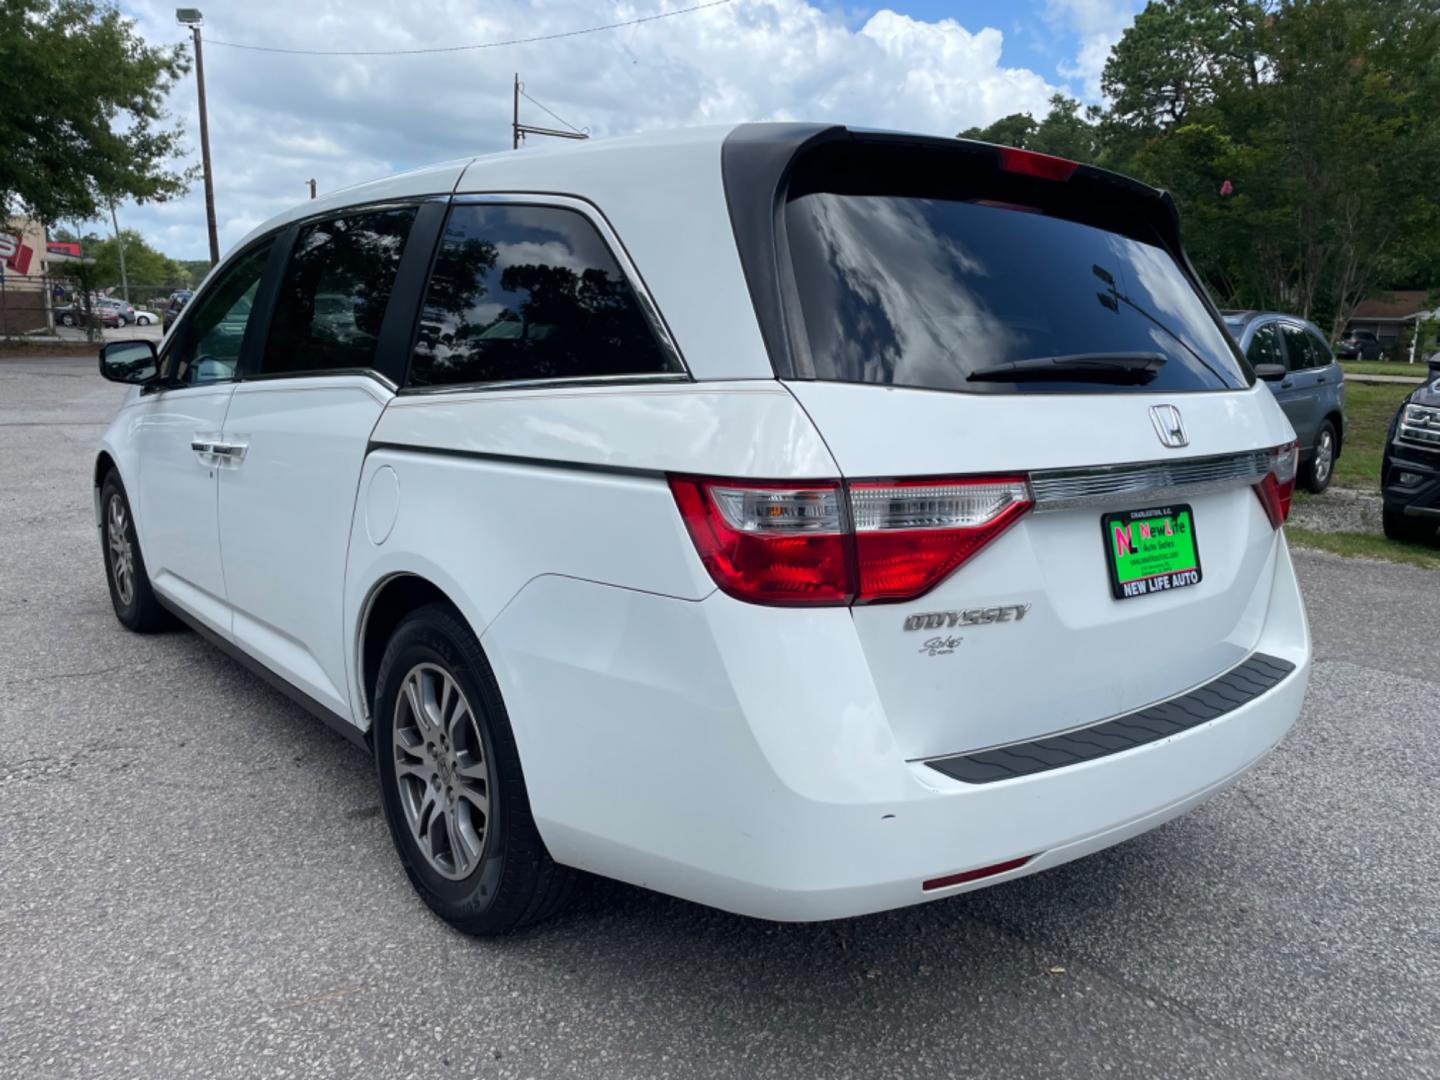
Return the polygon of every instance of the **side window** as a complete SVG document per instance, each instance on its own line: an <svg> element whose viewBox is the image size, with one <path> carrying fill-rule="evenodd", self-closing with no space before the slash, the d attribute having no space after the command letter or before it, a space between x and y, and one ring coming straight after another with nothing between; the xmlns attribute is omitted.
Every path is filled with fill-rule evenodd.
<svg viewBox="0 0 1440 1080"><path fill-rule="evenodd" d="M372 211L313 223L301 229L278 291L275 311L260 368L261 375L373 368L377 341L406 240L417 213L414 206Z"/></svg>
<svg viewBox="0 0 1440 1080"><path fill-rule="evenodd" d="M1281 327L1289 360L1288 367L1294 372L1314 367L1317 362L1310 336L1302 327L1283 323Z"/></svg>
<svg viewBox="0 0 1440 1080"><path fill-rule="evenodd" d="M194 303L194 308L179 330L167 361L172 379L183 386L233 380L254 301L273 243L266 241L242 255L217 278Z"/></svg>
<svg viewBox="0 0 1440 1080"><path fill-rule="evenodd" d="M1252 366L1263 364L1278 364L1283 366L1285 362L1277 326L1273 323L1266 323L1257 328L1246 351L1247 359Z"/></svg>
<svg viewBox="0 0 1440 1080"><path fill-rule="evenodd" d="M1327 366L1335 362L1329 347L1322 339L1312 332L1306 331L1314 356L1316 366Z"/></svg>
<svg viewBox="0 0 1440 1080"><path fill-rule="evenodd" d="M460 205L449 216L426 294L408 384L421 387L499 381L679 372L681 368L658 343L625 276L594 226L581 213L557 207Z"/></svg>

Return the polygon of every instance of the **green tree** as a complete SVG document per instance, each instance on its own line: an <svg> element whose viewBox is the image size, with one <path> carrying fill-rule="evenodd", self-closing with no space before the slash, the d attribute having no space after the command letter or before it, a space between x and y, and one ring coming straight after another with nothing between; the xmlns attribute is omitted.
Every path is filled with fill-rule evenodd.
<svg viewBox="0 0 1440 1080"><path fill-rule="evenodd" d="M180 153L181 129L170 123L163 103L174 81L189 69L183 46L159 48L146 45L114 4L92 0L5 0L0 6L0 221L23 211L47 222L95 219L113 200L162 201L184 193L190 173L170 167Z"/></svg>
<svg viewBox="0 0 1440 1080"><path fill-rule="evenodd" d="M1105 70L1104 87L1114 103L1098 128L1105 162L1170 190L1180 207L1193 258L1224 304L1288 309L1330 325L1337 335L1358 302L1375 289L1440 261L1440 184L1440 6L1433 0L1312 0L1265 5L1247 0L1154 0L1117 45Z"/></svg>
<svg viewBox="0 0 1440 1080"><path fill-rule="evenodd" d="M149 245L137 230L121 229L124 251L126 278L131 287L160 286L171 288L187 287L190 283L190 276L183 265L159 252ZM102 291L122 284L119 260L119 246L113 236L86 246L86 254L94 259L94 282Z"/></svg>
<svg viewBox="0 0 1440 1080"><path fill-rule="evenodd" d="M1057 93L1049 101L1050 108L1043 120L1037 121L1028 113L1010 114L985 127L973 127L960 132L957 137L1017 147L1082 161L1095 161L1100 153L1099 110L1092 107L1082 115L1080 102Z"/></svg>

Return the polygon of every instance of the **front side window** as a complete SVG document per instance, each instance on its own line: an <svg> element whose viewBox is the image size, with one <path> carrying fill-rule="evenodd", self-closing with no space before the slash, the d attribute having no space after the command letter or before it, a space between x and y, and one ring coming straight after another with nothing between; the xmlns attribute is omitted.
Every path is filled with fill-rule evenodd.
<svg viewBox="0 0 1440 1080"><path fill-rule="evenodd" d="M374 368L378 338L407 238L416 215L416 207L404 207L369 211L314 223L301 229L278 292L275 311L260 371L266 375Z"/></svg>
<svg viewBox="0 0 1440 1080"><path fill-rule="evenodd" d="M234 378L254 302L273 243L267 240L239 257L207 288L178 332L168 358L171 380L179 385L194 385L230 380Z"/></svg>
<svg viewBox="0 0 1440 1080"><path fill-rule="evenodd" d="M1307 331L1311 347L1315 355L1316 366L1328 366L1334 362L1328 343L1312 331Z"/></svg>
<svg viewBox="0 0 1440 1080"><path fill-rule="evenodd" d="M1285 365L1285 358L1276 324L1267 323L1257 328L1247 349L1247 358L1253 367L1263 364Z"/></svg>
<svg viewBox="0 0 1440 1080"><path fill-rule="evenodd" d="M425 299L409 377L410 386L422 387L518 380L537 380L680 372L680 367L659 345L628 281L595 227L579 212L556 207L477 204L456 206L449 216Z"/></svg>

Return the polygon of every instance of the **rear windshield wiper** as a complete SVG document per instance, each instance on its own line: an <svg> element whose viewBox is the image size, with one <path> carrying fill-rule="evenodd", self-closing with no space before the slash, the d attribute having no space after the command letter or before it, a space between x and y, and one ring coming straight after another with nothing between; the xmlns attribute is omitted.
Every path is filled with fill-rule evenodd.
<svg viewBox="0 0 1440 1080"><path fill-rule="evenodd" d="M1038 381L1090 382L1129 385L1143 385L1153 380L1166 362L1164 357L1153 353L1093 353L1029 358L976 369L967 376L968 381L1013 382Z"/></svg>

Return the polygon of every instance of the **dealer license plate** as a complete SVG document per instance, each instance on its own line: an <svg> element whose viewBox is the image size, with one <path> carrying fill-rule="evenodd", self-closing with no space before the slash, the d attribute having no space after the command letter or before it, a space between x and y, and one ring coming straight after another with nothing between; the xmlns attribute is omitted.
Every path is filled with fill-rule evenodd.
<svg viewBox="0 0 1440 1080"><path fill-rule="evenodd" d="M1101 520L1106 549L1106 560L1113 597L1121 600L1193 586L1201 581L1202 575L1192 509L1189 505L1173 505L1163 507L1104 514Z"/></svg>

